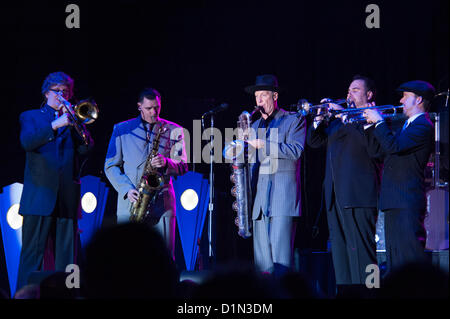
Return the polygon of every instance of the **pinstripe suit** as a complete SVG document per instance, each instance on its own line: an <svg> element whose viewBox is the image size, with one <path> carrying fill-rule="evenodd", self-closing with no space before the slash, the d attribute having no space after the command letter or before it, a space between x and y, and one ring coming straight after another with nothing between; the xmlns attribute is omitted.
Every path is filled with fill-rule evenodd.
<svg viewBox="0 0 450 319"><path fill-rule="evenodd" d="M424 249L426 237L426 233L423 222L426 210L426 204L424 174L425 167L433 147L434 128L427 113L418 116L404 129L394 134L388 127L386 123L380 123L372 133L380 143L382 151L385 155L384 168L382 178L379 208L385 212L385 228L387 259L389 269L400 266L405 263L425 259Z"/></svg>
<svg viewBox="0 0 450 319"><path fill-rule="evenodd" d="M431 153L433 147L434 127L428 115L424 113L412 121L406 129L400 131L395 134L391 131L386 123L379 124L373 132L374 135L380 143L382 152L386 155L382 179L379 208L383 210L395 208L415 208L426 209L426 204L424 178L424 169Z"/></svg>
<svg viewBox="0 0 450 319"><path fill-rule="evenodd" d="M282 271L291 267L293 263L293 246L295 235L295 226L294 217L300 216L301 209L300 176L300 158L303 151L306 131L304 118L300 117L296 114L291 114L282 109L278 109L268 127L260 127L262 119L257 120L251 126L257 133L257 138L265 140L267 146L250 156L250 163L256 156L256 161L251 166L253 194L256 192L253 204L252 214L254 234L254 257L256 266L260 271L275 272Z"/></svg>

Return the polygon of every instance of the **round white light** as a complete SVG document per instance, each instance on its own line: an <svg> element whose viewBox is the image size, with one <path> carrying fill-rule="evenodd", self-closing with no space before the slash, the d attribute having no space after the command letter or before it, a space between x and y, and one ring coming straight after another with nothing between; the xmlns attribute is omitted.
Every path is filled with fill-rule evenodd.
<svg viewBox="0 0 450 319"><path fill-rule="evenodd" d="M23 218L19 213L18 214L20 205L18 204L13 204L9 209L7 212L7 221L10 227L16 230L22 227L23 219Z"/></svg>
<svg viewBox="0 0 450 319"><path fill-rule="evenodd" d="M192 189L186 189L182 194L180 200L183 207L185 209L189 211L193 210L198 204L199 200L197 193Z"/></svg>
<svg viewBox="0 0 450 319"><path fill-rule="evenodd" d="M81 201L82 209L87 213L91 213L96 209L97 205L97 200L95 195L91 192L86 192L83 196Z"/></svg>

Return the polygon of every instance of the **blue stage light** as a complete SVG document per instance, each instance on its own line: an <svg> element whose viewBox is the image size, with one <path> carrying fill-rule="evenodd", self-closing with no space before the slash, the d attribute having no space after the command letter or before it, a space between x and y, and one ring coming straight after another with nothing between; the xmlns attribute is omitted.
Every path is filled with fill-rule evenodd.
<svg viewBox="0 0 450 319"><path fill-rule="evenodd" d="M22 244L22 223L23 217L18 214L23 185L19 183L14 184L4 187L0 196L0 222L4 253L10 287L11 297L15 292L20 255ZM98 177L90 176L81 177L81 195L82 217L78 222L78 227L80 231L80 238L82 247L85 247L97 230L101 227L108 193L108 189L102 181Z"/></svg>

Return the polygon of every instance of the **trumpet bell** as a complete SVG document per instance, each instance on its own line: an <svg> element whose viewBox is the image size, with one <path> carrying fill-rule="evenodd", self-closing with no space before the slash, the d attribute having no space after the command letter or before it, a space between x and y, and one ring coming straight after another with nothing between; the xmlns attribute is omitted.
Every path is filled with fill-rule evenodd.
<svg viewBox="0 0 450 319"><path fill-rule="evenodd" d="M311 108L312 104L307 101L308 100L302 99L299 102L299 108L300 106L299 112L300 110L306 113L309 113Z"/></svg>

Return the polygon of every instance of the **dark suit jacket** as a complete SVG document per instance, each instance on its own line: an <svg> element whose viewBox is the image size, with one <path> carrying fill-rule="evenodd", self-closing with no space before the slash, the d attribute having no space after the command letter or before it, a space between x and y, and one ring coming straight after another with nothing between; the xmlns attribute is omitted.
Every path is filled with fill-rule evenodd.
<svg viewBox="0 0 450 319"><path fill-rule="evenodd" d="M57 196L59 196L64 215L72 218L79 217L80 187L79 175L78 155L87 153L93 146L93 139L88 136L90 142L87 146L82 143L75 130L68 126L61 128L56 132L51 128L51 123L55 118L54 110L50 106L46 105L40 109L25 111L20 116L20 141L23 148L26 152L26 161L24 175L24 184L19 211L20 215L34 215L47 216L51 215L55 207Z"/></svg>
<svg viewBox="0 0 450 319"><path fill-rule="evenodd" d="M365 134L364 130L362 125L354 123L350 124L343 124L339 118L331 121L328 126L323 120L316 129L311 125L308 130L307 139L308 145L315 148L325 145L327 146L326 159L326 169L324 183L325 198L328 210L332 204L332 192L334 187L336 197L341 207L346 208L369 207L377 207L377 202L380 179L380 165L376 157L378 153L377 145L374 138Z"/></svg>
<svg viewBox="0 0 450 319"><path fill-rule="evenodd" d="M426 205L424 175L424 170L430 155L433 149L434 127L427 114L423 114L416 118L406 129L395 134L391 131L386 123L379 124L373 132L373 134L379 142L381 146L381 150L385 156L380 197L380 210L399 208L410 208L425 209Z"/></svg>

